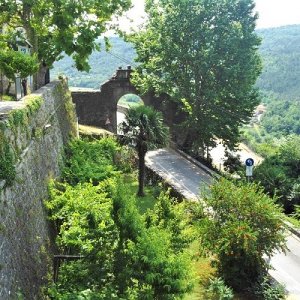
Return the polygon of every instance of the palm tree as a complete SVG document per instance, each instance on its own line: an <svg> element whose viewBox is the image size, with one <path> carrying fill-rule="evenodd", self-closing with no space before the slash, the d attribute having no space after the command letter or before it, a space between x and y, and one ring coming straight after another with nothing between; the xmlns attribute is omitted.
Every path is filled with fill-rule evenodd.
<svg viewBox="0 0 300 300"><path fill-rule="evenodd" d="M123 131L125 141L130 145L134 146L137 152L139 160L139 174L138 178L139 186L137 196L144 196L144 188L145 166L145 156L148 150L153 149L166 144L168 139L168 127L164 126L162 114L149 106L138 106L129 108L125 116L125 120L120 125L120 129L122 133Z"/></svg>

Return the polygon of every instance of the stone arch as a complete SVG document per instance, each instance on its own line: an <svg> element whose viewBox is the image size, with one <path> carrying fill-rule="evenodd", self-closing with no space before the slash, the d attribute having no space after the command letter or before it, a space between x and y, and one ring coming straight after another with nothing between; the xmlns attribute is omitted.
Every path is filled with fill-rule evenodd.
<svg viewBox="0 0 300 300"><path fill-rule="evenodd" d="M114 76L102 85L99 90L85 89L76 88L71 90L73 101L76 105L76 110L79 122L81 124L105 128L112 132L117 133L117 105L120 98L127 94L134 94L140 97L143 101L145 105L150 105L163 113L165 123L170 127L173 138L175 137L177 131L173 130L174 124L179 124L182 119L182 114L179 114L178 104L171 101L169 96L165 94L161 95L158 97L151 93L144 95L140 95L137 90L130 81L130 77L132 70L130 66L125 69L119 68L116 72Z"/></svg>
<svg viewBox="0 0 300 300"><path fill-rule="evenodd" d="M71 90L73 101L76 106L76 110L80 125L81 124L106 128L106 129L115 133L117 132L117 105L120 98L127 94L134 94L140 97L145 102L143 98L139 94L137 90L130 81L130 75L132 71L131 67L129 66L125 69L119 68L113 77L102 85L101 84L100 90L96 90L75 88Z"/></svg>

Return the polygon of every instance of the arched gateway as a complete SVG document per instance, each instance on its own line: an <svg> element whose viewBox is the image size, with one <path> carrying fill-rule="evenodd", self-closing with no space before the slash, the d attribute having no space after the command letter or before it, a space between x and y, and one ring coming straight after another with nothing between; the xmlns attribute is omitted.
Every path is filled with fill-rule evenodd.
<svg viewBox="0 0 300 300"><path fill-rule="evenodd" d="M164 119L167 125L172 129L174 124L178 124L182 120L182 116L178 115L178 111L177 104L171 101L167 101L168 97L167 95L157 97L150 93L142 96L139 95L136 89L132 84L130 80L130 75L132 71L130 65L125 69L119 68L113 77L102 85L99 90L76 88L72 88L71 90L73 101L76 105L76 110L80 125L81 124L105 128L115 133L117 132L117 105L120 98L127 94L134 94L140 96L145 105L150 105L163 113Z"/></svg>
<svg viewBox="0 0 300 300"><path fill-rule="evenodd" d="M117 110L117 103L121 97L127 94L134 94L138 95L136 88L131 84L130 79L131 68L130 66L125 69L119 68L114 76L100 87L100 90L96 90L76 88L71 89L73 102L76 104L76 110L80 125L81 124L95 126L105 128L116 133L117 127L117 120L116 116Z"/></svg>

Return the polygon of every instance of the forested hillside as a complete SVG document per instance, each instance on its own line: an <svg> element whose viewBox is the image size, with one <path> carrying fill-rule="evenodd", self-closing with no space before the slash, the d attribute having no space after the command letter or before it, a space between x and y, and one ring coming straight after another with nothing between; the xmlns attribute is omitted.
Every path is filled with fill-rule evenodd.
<svg viewBox="0 0 300 300"><path fill-rule="evenodd" d="M267 113L263 116L261 125L261 132L265 131L267 135L279 138L291 134L300 134L300 51L300 25L288 26L270 29L260 30L258 32L262 39L262 43L260 49L263 61L263 71L257 83L258 87L264 92L265 96L262 101L267 105Z"/></svg>
<svg viewBox="0 0 300 300"><path fill-rule="evenodd" d="M258 34L262 39L260 50L263 62L263 70L257 84L264 95L262 102L267 104L267 112L262 119L263 130L268 134L278 137L293 133L300 134L300 51L300 25L293 25L283 27L258 30ZM61 60L55 63L50 75L53 79L61 74L65 74L69 79L69 85L81 87L98 88L104 82L111 77L119 66L125 67L128 65L135 65L134 59L136 55L132 45L117 37L110 37L111 49L106 53L103 40L99 40L103 50L92 54L89 61L91 68L89 73L77 71L71 58L66 56Z"/></svg>
<svg viewBox="0 0 300 300"><path fill-rule="evenodd" d="M55 79L58 75L65 75L68 77L70 86L97 88L114 74L117 68L121 66L124 68L128 65L134 66L134 62L135 52L131 44L125 42L121 39L117 37L110 37L111 48L110 51L106 53L103 39L98 41L101 46L102 52L95 52L90 56L89 63L91 67L90 72L79 72L75 67L73 60L69 57L65 57L59 61L54 63L54 67L51 71L51 79Z"/></svg>
<svg viewBox="0 0 300 300"><path fill-rule="evenodd" d="M258 33L262 40L260 50L263 60L263 71L258 81L258 87L264 91L269 93L273 93L275 97L289 100L292 99L300 98L300 51L300 25L292 25L283 27L259 30ZM110 37L112 47L110 52L102 51L93 53L90 58L90 62L91 68L90 73L80 72L77 71L71 58L66 57L54 64L54 68L51 71L51 77L54 78L60 74L65 74L69 79L70 86L91 87L97 88L99 84L108 79L119 66L134 65L135 52L131 44L125 42L121 39L117 37ZM100 39L99 43L104 43Z"/></svg>
<svg viewBox="0 0 300 300"><path fill-rule="evenodd" d="M300 25L292 25L283 27L259 30L258 33L262 39L262 43L260 49L263 61L263 71L258 81L258 87L265 91L274 93L275 96L286 100L300 98L300 51L299 53L300 45Z"/></svg>

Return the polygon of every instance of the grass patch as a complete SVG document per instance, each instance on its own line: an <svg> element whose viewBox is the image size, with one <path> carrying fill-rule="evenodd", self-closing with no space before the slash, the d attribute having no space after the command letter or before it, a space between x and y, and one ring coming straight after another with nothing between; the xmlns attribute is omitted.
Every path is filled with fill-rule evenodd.
<svg viewBox="0 0 300 300"><path fill-rule="evenodd" d="M4 95L0 95L0 101L16 101L16 100L15 96L3 94Z"/></svg>
<svg viewBox="0 0 300 300"><path fill-rule="evenodd" d="M153 209L159 195L162 189L158 186L150 186L146 185L144 189L145 193L145 196L143 197L136 196L136 201L137 207L140 213L143 214L149 209ZM133 173L135 174L126 174L125 177L125 182L128 183L130 194L135 195L137 194L138 188L137 174Z"/></svg>
<svg viewBox="0 0 300 300"><path fill-rule="evenodd" d="M191 253L193 257L193 266L197 279L194 289L191 294L187 294L184 299L185 300L200 300L207 299L206 289L207 289L209 281L211 278L215 277L216 270L210 265L211 259L208 257L204 257L200 255L199 250L199 246L198 241L196 241L191 244L190 249Z"/></svg>
<svg viewBox="0 0 300 300"><path fill-rule="evenodd" d="M101 137L112 136L113 134L113 133L102 128L100 128L92 126L83 125L79 125L79 134L82 136L89 136L97 138Z"/></svg>

